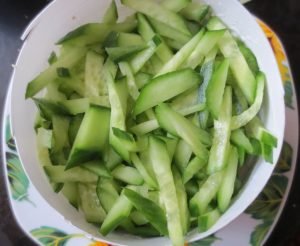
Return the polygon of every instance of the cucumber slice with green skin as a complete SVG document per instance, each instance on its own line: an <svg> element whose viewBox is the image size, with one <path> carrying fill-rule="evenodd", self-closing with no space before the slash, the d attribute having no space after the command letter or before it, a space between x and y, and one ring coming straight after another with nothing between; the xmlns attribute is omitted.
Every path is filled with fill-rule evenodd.
<svg viewBox="0 0 300 246"><path fill-rule="evenodd" d="M186 26L187 24L188 28L192 34L193 36L198 33L201 29L202 28L199 24L194 22L195 21L186 21Z"/></svg>
<svg viewBox="0 0 300 246"><path fill-rule="evenodd" d="M119 154L110 146L108 146L105 153L104 160L105 164L109 171L113 170L115 167L123 161Z"/></svg>
<svg viewBox="0 0 300 246"><path fill-rule="evenodd" d="M204 232L208 230L218 221L221 216L221 214L218 209L214 209L214 210L208 212L198 217L198 229L200 232Z"/></svg>
<svg viewBox="0 0 300 246"><path fill-rule="evenodd" d="M38 137L38 142L39 146L43 147L44 148L51 149L52 145L53 131L54 130L48 130L43 128L39 128L37 129Z"/></svg>
<svg viewBox="0 0 300 246"><path fill-rule="evenodd" d="M96 160L92 161L82 164L81 167L90 171L101 177L108 178L112 178L112 176L108 170L103 162L99 160Z"/></svg>
<svg viewBox="0 0 300 246"><path fill-rule="evenodd" d="M180 13L182 16L189 20L200 22L210 13L210 7L207 5L201 4L194 2L189 2L186 7L181 10Z"/></svg>
<svg viewBox="0 0 300 246"><path fill-rule="evenodd" d="M137 115L155 106L160 103L170 99L199 84L201 80L197 73L190 69L181 70L162 75L151 80L141 91L140 95L137 100L134 109L134 114ZM170 85L174 88L170 91ZM160 92L158 96L158 92Z"/></svg>
<svg viewBox="0 0 300 246"><path fill-rule="evenodd" d="M99 224L103 222L105 218L106 214L100 203L96 193L96 185L94 184L85 184L79 183L78 186L78 192L80 196L80 206L85 216L86 221L90 223L95 223Z"/></svg>
<svg viewBox="0 0 300 246"><path fill-rule="evenodd" d="M51 100L46 99L42 98L33 98L33 100L35 104L39 110L41 117L47 120L51 121L52 117L52 116L57 115L62 115L60 116L68 115L67 109L66 109L62 107L57 103Z"/></svg>
<svg viewBox="0 0 300 246"><path fill-rule="evenodd" d="M193 176L201 170L207 163L205 162L203 162L203 160L197 157L194 157L188 164L186 168L184 169L183 176L183 181L185 185L189 180L193 178Z"/></svg>
<svg viewBox="0 0 300 246"><path fill-rule="evenodd" d="M57 68L61 67L70 68L73 66L84 57L86 53L86 49L84 48L75 48L70 50L68 53L63 56L59 57L58 60L41 73L34 79L28 83L25 96L26 99L34 96L43 89L50 83L55 80L58 76L57 75Z"/></svg>
<svg viewBox="0 0 300 246"><path fill-rule="evenodd" d="M178 141L177 147L175 153L174 160L177 167L180 171L182 173L184 173L185 168L186 168L191 157L193 152L189 144L188 144L183 140L182 139Z"/></svg>
<svg viewBox="0 0 300 246"><path fill-rule="evenodd" d="M200 86L199 90L198 99L200 103L206 103L206 91L209 83L212 77L214 70L214 63L216 55L218 51L217 47L213 49L206 56L200 71L200 74L203 78L203 82ZM208 124L209 114L208 108L203 111L199 113L199 121L201 128L206 129Z"/></svg>
<svg viewBox="0 0 300 246"><path fill-rule="evenodd" d="M194 124L184 117L170 108L170 107L165 104L161 104L155 109L157 119L161 127L170 133L175 136L181 137L185 142L189 144L194 153L200 158L206 161L208 157L208 151L205 146L211 143L210 135L205 131L195 126Z"/></svg>
<svg viewBox="0 0 300 246"><path fill-rule="evenodd" d="M164 65L160 71L156 76L157 76L170 72L174 71L180 68L185 61L191 54L200 41L203 36L205 32L203 29L198 33L189 41L174 55L172 59L171 59Z"/></svg>
<svg viewBox="0 0 300 246"><path fill-rule="evenodd" d="M116 4L114 0L112 0L111 3L107 9L102 20L103 23L111 24L115 24L117 22L118 18L118 12Z"/></svg>
<svg viewBox="0 0 300 246"><path fill-rule="evenodd" d="M223 172L216 172L207 178L207 179L202 185L199 190L193 197L190 201L190 211L193 216L200 215L204 214L209 204L215 197L216 196L222 182L223 178Z"/></svg>
<svg viewBox="0 0 300 246"><path fill-rule="evenodd" d="M138 211L133 211L130 216L130 218L136 225L141 226L149 223L149 222L143 214Z"/></svg>
<svg viewBox="0 0 300 246"><path fill-rule="evenodd" d="M237 81L238 85L247 99L248 103L252 104L254 102L256 89L256 81L254 76L245 58L241 52L236 41L228 30L224 35L219 42L219 47L225 58L228 58L232 72ZM216 17L212 17L206 27L210 30L218 30L226 28L224 24Z"/></svg>
<svg viewBox="0 0 300 246"><path fill-rule="evenodd" d="M247 153L251 154L253 152L253 148L250 141L242 129L238 129L231 132L231 136L230 138L233 143L237 146L242 148L247 151Z"/></svg>
<svg viewBox="0 0 300 246"><path fill-rule="evenodd" d="M70 122L68 118L54 115L52 118L52 125L53 129L52 134L53 132L53 138L52 151L57 152L62 151L64 147L69 147L68 131Z"/></svg>
<svg viewBox="0 0 300 246"><path fill-rule="evenodd" d="M81 47L81 48L87 45L98 43L102 43L110 32L114 31L117 32L130 32L136 28L137 22L129 19L123 22L115 24L95 23L91 23L83 25L72 31L58 41L57 44L65 46L68 45Z"/></svg>
<svg viewBox="0 0 300 246"><path fill-rule="evenodd" d="M231 129L234 130L240 128L244 126L249 122L257 115L260 110L263 100L265 81L265 76L263 73L259 72L257 76L257 81L256 96L254 102L247 110L240 114L232 117L231 125Z"/></svg>
<svg viewBox="0 0 300 246"><path fill-rule="evenodd" d="M151 158L151 162L159 185L160 191L160 197L163 202L166 212L168 231L168 233L173 245L184 245L184 240L183 229L181 223L179 206L174 179L171 168L171 162L166 146L163 141L153 136L150 136L149 143L149 150Z"/></svg>
<svg viewBox="0 0 300 246"><path fill-rule="evenodd" d="M137 99L140 93L136 83L134 75L132 70L131 67L128 62L121 62L119 63L119 67L121 71L121 72L125 77L126 75L126 79L128 91L132 98L135 100Z"/></svg>
<svg viewBox="0 0 300 246"><path fill-rule="evenodd" d="M162 5L166 8L170 10L175 12L179 12L179 11L187 6L190 1L188 0L164 0L163 2L162 0Z"/></svg>
<svg viewBox="0 0 300 246"><path fill-rule="evenodd" d="M107 215L100 228L100 232L104 237L116 228L124 221L128 218L133 207L132 203L128 200L126 196L122 193L113 205L111 209L109 211Z"/></svg>
<svg viewBox="0 0 300 246"><path fill-rule="evenodd" d="M51 139L49 139L49 132L46 130L42 128L38 128L37 131L37 138L36 136L37 144L37 150L38 158L42 166L52 166L52 162L51 162L49 154L49 150L48 146L50 145L51 148L52 136L52 132L51 135Z"/></svg>
<svg viewBox="0 0 300 246"><path fill-rule="evenodd" d="M167 221L166 216L163 210L155 203L149 199L146 198L142 196L138 193L132 190L128 189L124 189L124 194L130 201L133 205L152 225L155 228L163 235L168 235Z"/></svg>
<svg viewBox="0 0 300 246"><path fill-rule="evenodd" d="M222 105L220 111L218 120L214 120L214 130L213 141L209 156L207 168L207 173L212 174L223 169L226 163L228 156L230 142L230 138L231 130L230 130L232 111L232 91L231 87L227 86L224 93Z"/></svg>
<svg viewBox="0 0 300 246"><path fill-rule="evenodd" d="M98 176L92 172L89 171L81 168L80 167L76 167L72 169L68 170L65 171L65 167L61 165L59 166L45 166L43 167L48 177L51 182L60 183L71 182L75 182L90 183L97 182Z"/></svg>
<svg viewBox="0 0 300 246"><path fill-rule="evenodd" d="M125 131L119 130L121 129L115 128L113 126L112 130L114 135L119 141L123 146L124 148L130 152L135 152L139 151L138 145L137 144L133 136L129 133Z"/></svg>
<svg viewBox="0 0 300 246"><path fill-rule="evenodd" d="M158 128L159 128L159 124L158 124L157 120L152 120L144 122L132 127L130 130L132 132L137 135L141 135L141 136L146 134Z"/></svg>
<svg viewBox="0 0 300 246"><path fill-rule="evenodd" d="M244 165L246 156L246 152L244 148L238 146L237 148L238 154L238 158L239 166L242 167Z"/></svg>
<svg viewBox="0 0 300 246"><path fill-rule="evenodd" d="M261 144L262 155L265 160L266 161L272 164L273 162L273 147L269 145L262 143Z"/></svg>
<svg viewBox="0 0 300 246"><path fill-rule="evenodd" d="M111 60L117 63L128 59L136 54L141 51L147 48L147 46L145 45L140 45L136 46L120 47L110 47L105 49Z"/></svg>
<svg viewBox="0 0 300 246"><path fill-rule="evenodd" d="M257 60L255 56L251 50L243 43L239 43L239 48L241 52L245 58L249 66L249 67L255 76L259 71L259 68Z"/></svg>
<svg viewBox="0 0 300 246"><path fill-rule="evenodd" d="M220 110L221 110L223 97L229 66L229 60L225 59L219 66L215 72L214 72L210 81L207 87L206 94L207 106L209 110L216 120L216 118L218 118Z"/></svg>
<svg viewBox="0 0 300 246"><path fill-rule="evenodd" d="M232 196L234 192L234 187L237 173L238 161L238 153L236 148L231 146L230 148L230 152L227 165L225 169L224 170L224 174L222 182L220 186L220 188L217 195L218 208L219 208L221 212L225 212L229 206Z"/></svg>
<svg viewBox="0 0 300 246"><path fill-rule="evenodd" d="M190 224L190 216L188 207L187 196L184 184L181 176L179 172L175 166L173 166L172 169L172 173L173 173L176 190L176 193L178 201L181 223L184 236L188 232Z"/></svg>
<svg viewBox="0 0 300 246"><path fill-rule="evenodd" d="M184 110L188 108L192 107L196 105L198 101L198 87L200 86L196 86L192 88L174 98L171 103L172 108L177 111ZM182 114L185 115L189 115L187 114Z"/></svg>
<svg viewBox="0 0 300 246"><path fill-rule="evenodd" d="M132 162L135 167L139 172L143 178L145 182L149 187L149 188L154 189L158 189L158 185L156 180L150 175L148 171L144 165L141 161L139 157L134 153L131 153L131 158Z"/></svg>
<svg viewBox="0 0 300 246"><path fill-rule="evenodd" d="M128 184L137 185L142 185L144 182L144 180L140 173L135 168L123 165L120 165L113 169L111 173L114 178L119 180Z"/></svg>
<svg viewBox="0 0 300 246"><path fill-rule="evenodd" d="M108 139L109 134L110 120L111 114L110 109L94 105L91 106L84 116L76 137L70 154L68 160L67 164L66 169L69 169L73 167L94 159L102 155Z"/></svg>
<svg viewBox="0 0 300 246"><path fill-rule="evenodd" d="M171 11L163 7L159 4L150 0L146 0L142 2L138 0L121 0L122 4L123 4L135 10L153 18L169 26L174 28L174 29L187 35L191 35L190 34L186 26L182 17Z"/></svg>
<svg viewBox="0 0 300 246"><path fill-rule="evenodd" d="M119 194L116 188L115 183L112 179L100 178L99 178L97 183L97 187L96 190L98 198L106 213L108 213L115 203L119 197Z"/></svg>
<svg viewBox="0 0 300 246"><path fill-rule="evenodd" d="M78 99L66 100L58 102L58 105L62 107L65 110L71 115L75 115L84 113L89 110L90 104L90 100L87 98L80 98Z"/></svg>
<svg viewBox="0 0 300 246"><path fill-rule="evenodd" d="M76 137L82 121L83 117L84 116L80 114L73 117L72 116L70 123L68 132L69 140L70 145L72 146L74 142Z"/></svg>
<svg viewBox="0 0 300 246"><path fill-rule="evenodd" d="M191 54L185 62L185 67L190 67L194 69L200 64L201 64L204 58L217 44L224 34L226 30L218 30L214 31L207 31L201 39Z"/></svg>
<svg viewBox="0 0 300 246"><path fill-rule="evenodd" d="M78 187L77 183L73 182L66 182L68 183L64 183L62 190L61 188L61 193L65 196L71 205L77 209L78 209L79 204L77 203L79 203L78 199L79 201Z"/></svg>
<svg viewBox="0 0 300 246"><path fill-rule="evenodd" d="M178 141L178 140L179 139L175 138L160 136L156 136L160 139L163 140L166 145L169 155L171 161L172 161L175 153Z"/></svg>
<svg viewBox="0 0 300 246"><path fill-rule="evenodd" d="M117 42L117 46L121 47L125 47L136 46L146 45L145 41L143 39L140 35L134 33L130 33L120 32L118 35Z"/></svg>
<svg viewBox="0 0 300 246"><path fill-rule="evenodd" d="M192 38L192 36L178 31L178 30L153 18L152 18L149 16L147 16L149 21L151 25L155 31L157 33L161 36L165 38L168 38L174 40L179 43L180 43L182 47L185 44Z"/></svg>
<svg viewBox="0 0 300 246"><path fill-rule="evenodd" d="M134 74L135 74L140 71L147 61L149 61L152 56L153 56L157 49L160 45L162 41L158 35L156 35L149 41L148 41L146 49L138 53L128 61L131 67Z"/></svg>
<svg viewBox="0 0 300 246"><path fill-rule="evenodd" d="M138 27L138 31L145 41L147 41L147 42L152 39L155 35L155 33L150 24L144 15L140 13L137 13ZM172 58L173 54L172 52L162 39L162 42L156 51L156 55L160 58L162 62L166 62L170 59Z"/></svg>
<svg viewBox="0 0 300 246"><path fill-rule="evenodd" d="M88 51L86 57L85 69L84 92L84 96L87 97L96 97L100 95L106 95L108 94L107 89L107 87L102 78L102 72L104 61L104 57L93 51Z"/></svg>
<svg viewBox="0 0 300 246"><path fill-rule="evenodd" d="M177 51L181 49L188 41L180 41L180 39L175 37L165 37L165 41L168 47L174 51ZM176 40L172 39L175 38L176 38Z"/></svg>
<svg viewBox="0 0 300 246"><path fill-rule="evenodd" d="M124 131L126 127L125 125L125 121L127 110L127 92L126 87L121 87L126 84L120 83L114 83L114 79L116 75L117 67L113 64L111 60L108 59L105 64L103 71L104 79L106 82L108 87L110 104L111 104L111 113L110 126L109 141L111 145L114 149L124 160L128 162L130 161L129 152L124 148L123 148L122 144L119 140L113 133L112 129L113 127L118 128Z"/></svg>

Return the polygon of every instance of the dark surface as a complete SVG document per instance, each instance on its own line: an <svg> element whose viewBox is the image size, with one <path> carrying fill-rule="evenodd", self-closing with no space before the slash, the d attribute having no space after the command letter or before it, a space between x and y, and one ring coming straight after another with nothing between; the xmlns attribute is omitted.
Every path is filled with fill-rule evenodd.
<svg viewBox="0 0 300 246"><path fill-rule="evenodd" d="M0 71L0 83L1 87L0 94L0 101L3 108L8 85L12 70L12 65L15 61L21 44L19 37L26 26L39 10L49 2L45 0L0 0L0 58L1 62ZM293 72L297 90L299 93L300 73L300 5L299 0L254 0L246 5L249 10L266 22L278 33L284 44L288 54ZM300 174L297 168L293 186L287 203L283 213L276 227L266 245L300 245ZM1 166L0 171L0 245L6 246L9 245L16 245L21 246L34 245L23 233L15 221L11 213L4 183L3 171Z"/></svg>

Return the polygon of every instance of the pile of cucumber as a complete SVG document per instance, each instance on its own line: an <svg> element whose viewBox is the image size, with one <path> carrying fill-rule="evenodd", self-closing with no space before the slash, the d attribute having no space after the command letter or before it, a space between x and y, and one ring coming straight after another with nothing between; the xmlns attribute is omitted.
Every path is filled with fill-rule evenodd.
<svg viewBox="0 0 300 246"><path fill-rule="evenodd" d="M53 52L48 59L49 67L28 84L25 98L33 98L38 110L35 126L39 159L55 191L63 193L74 207L82 210L87 221L100 227L100 233L105 236L116 229L144 237L168 236L174 245L183 245L185 235L193 228L198 227L199 231L206 231L214 224L230 205L232 198L240 190L239 171L250 156L261 156L268 162L272 163L272 151L277 145L277 140L263 125L258 115L262 105L266 83L264 73L260 71L255 56L240 40L235 37L219 18L213 16L209 6L184 0L164 0L159 2L152 0L122 0L122 4L137 12L118 23L118 10L113 0L101 23L90 23L75 29L57 42L60 47L59 55Z"/></svg>

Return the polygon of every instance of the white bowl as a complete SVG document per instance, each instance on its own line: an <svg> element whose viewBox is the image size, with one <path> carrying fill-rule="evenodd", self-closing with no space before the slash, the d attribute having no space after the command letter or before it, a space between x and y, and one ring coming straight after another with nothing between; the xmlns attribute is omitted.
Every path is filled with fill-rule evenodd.
<svg viewBox="0 0 300 246"><path fill-rule="evenodd" d="M17 148L24 167L32 183L49 204L75 226L83 230L86 234L103 241L115 244L136 246L145 245L167 245L171 243L166 237L143 239L128 234L116 233L103 237L98 233L98 228L86 222L82 215L72 208L63 196L53 192L37 158L35 138L35 133L33 128L36 109L31 100L25 100L26 84L47 67L47 59L51 51L55 50L55 42L68 32L83 24L91 22L99 22L111 0L55 0L41 12L29 26L24 35L24 43L17 61L12 79L12 90L11 105L13 134L16 140ZM278 159L283 141L285 115L284 110L283 89L275 58L267 39L250 13L236 0L204 0L211 5L216 15L220 17L247 45L256 55L261 70L266 73L267 81L267 89L263 109L261 114L265 125L278 139L278 147L274 150L273 157L275 164ZM225 226L245 210L262 190L269 178L275 166L267 163L260 158L257 162L242 190L231 206L211 229L204 233L198 233L196 229L190 232L186 239L191 242L203 238ZM121 6L121 17L125 16L131 12Z"/></svg>

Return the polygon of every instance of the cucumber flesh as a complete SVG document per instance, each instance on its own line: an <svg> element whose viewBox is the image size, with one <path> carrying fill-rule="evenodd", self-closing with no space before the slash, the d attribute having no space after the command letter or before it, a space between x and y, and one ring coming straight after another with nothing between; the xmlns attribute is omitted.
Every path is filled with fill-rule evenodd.
<svg viewBox="0 0 300 246"><path fill-rule="evenodd" d="M116 4L114 0L112 0L111 3L107 9L102 20L103 23L111 24L115 24L117 22L118 18L118 13Z"/></svg>
<svg viewBox="0 0 300 246"><path fill-rule="evenodd" d="M141 175L135 168L123 165L120 165L116 167L111 173L114 178L124 182L128 184L137 185L141 185L145 182L144 181Z"/></svg>

